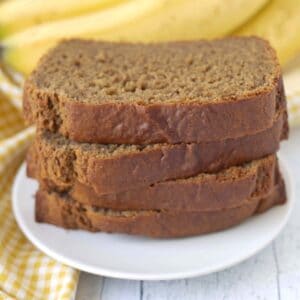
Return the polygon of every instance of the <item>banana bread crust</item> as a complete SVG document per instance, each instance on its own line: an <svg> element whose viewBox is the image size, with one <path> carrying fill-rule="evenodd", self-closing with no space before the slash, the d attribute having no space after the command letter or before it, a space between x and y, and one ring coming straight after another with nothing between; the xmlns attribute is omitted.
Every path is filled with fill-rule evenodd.
<svg viewBox="0 0 300 300"><path fill-rule="evenodd" d="M35 161L29 158L27 161L27 171L28 175L39 180L40 184L44 190L50 191L67 192L77 202L98 207L109 208L119 210L163 210L178 211L182 210L189 211L207 211L216 210L241 206L242 201L247 201L251 197L261 197L265 195L274 184L275 173L277 169L277 158L273 155L268 157L244 166L237 167L233 167L215 174L201 174L195 177L185 179L166 181L155 184L147 187L143 187L112 194L98 195L94 189L77 181L69 188L65 190L57 186L48 179L40 179L36 173L36 165Z"/></svg>
<svg viewBox="0 0 300 300"><path fill-rule="evenodd" d="M54 138L47 138L42 134L38 134L29 159L39 161L38 172L40 177L52 181L56 186L65 187L71 187L73 183L77 181L93 188L98 194L115 194L119 192L148 186L163 181L194 176L200 173L213 173L232 166L241 164L264 157L278 150L280 140L287 138L288 132L287 117L286 112L282 112L275 121L272 127L255 135L247 136L240 138L208 143L168 145L164 144L135 149L130 151L126 150L119 151L118 154L110 154L106 156L101 156L91 150L91 146L69 143L65 140L57 142ZM83 150L86 146L88 150Z"/></svg>
<svg viewBox="0 0 300 300"><path fill-rule="evenodd" d="M94 232L101 231L112 233L114 232L146 236L160 238L171 238L198 235L226 229L239 224L254 214L265 211L275 205L284 203L286 200L285 190L283 181L279 181L281 182L272 188L269 194L262 198L254 198L248 201L248 203L239 207L229 209L207 212L183 211L179 212L171 211L116 211L108 209L98 209L91 206L81 204L75 201L68 195L45 191L40 189L36 195L36 221L52 224L61 227L69 229L81 229Z"/></svg>

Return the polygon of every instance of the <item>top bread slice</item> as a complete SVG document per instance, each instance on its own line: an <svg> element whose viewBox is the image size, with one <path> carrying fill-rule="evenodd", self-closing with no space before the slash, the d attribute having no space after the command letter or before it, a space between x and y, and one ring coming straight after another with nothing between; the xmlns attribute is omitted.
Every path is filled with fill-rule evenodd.
<svg viewBox="0 0 300 300"><path fill-rule="evenodd" d="M280 67L274 51L266 41L255 37L237 37L208 41L176 42L152 44L113 43L83 40L68 40L64 41L42 58L38 66L25 83L24 94L24 115L29 122L37 124L38 128L61 134L77 142L127 144L178 143L205 142L235 138L256 133L272 126L277 109L284 98Z"/></svg>

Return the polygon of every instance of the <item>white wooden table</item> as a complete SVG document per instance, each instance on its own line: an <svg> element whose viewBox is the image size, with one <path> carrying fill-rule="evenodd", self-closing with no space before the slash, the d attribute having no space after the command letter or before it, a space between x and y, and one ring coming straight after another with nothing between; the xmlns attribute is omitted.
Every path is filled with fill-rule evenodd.
<svg viewBox="0 0 300 300"><path fill-rule="evenodd" d="M120 280L108 278L103 278L83 273L81 275L76 297L76 300L152 300L156 299L185 300L199 299L208 300L219 300L223 299L246 300L260 299L273 300L300 300L300 201L295 201L297 202L293 213L287 226L275 241L257 255L238 265L227 270L209 275L195 278L172 281L157 281L153 282L145 281L138 281ZM289 142L283 143L281 148L292 167L292 174L296 182L296 197L300 199L300 128L291 131Z"/></svg>

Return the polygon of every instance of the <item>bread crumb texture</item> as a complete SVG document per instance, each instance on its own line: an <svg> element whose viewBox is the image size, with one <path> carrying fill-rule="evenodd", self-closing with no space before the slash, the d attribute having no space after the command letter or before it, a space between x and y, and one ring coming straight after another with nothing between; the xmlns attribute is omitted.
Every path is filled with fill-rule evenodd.
<svg viewBox="0 0 300 300"><path fill-rule="evenodd" d="M266 41L253 37L251 38L230 38L211 41L178 42L154 44L143 44L113 43L79 40L66 40L53 49L40 61L39 65L30 78L31 83L39 89L45 92L49 91L75 101L95 103L110 102L132 102L141 104L167 102L217 101L228 98L232 99L259 93L274 86L280 72L275 53Z"/></svg>

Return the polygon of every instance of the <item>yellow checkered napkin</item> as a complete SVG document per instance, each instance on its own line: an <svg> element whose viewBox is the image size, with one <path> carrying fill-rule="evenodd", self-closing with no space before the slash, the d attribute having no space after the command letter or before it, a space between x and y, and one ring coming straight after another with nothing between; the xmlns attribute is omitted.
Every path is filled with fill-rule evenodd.
<svg viewBox="0 0 300 300"><path fill-rule="evenodd" d="M13 179L18 168L24 157L26 149L32 139L34 132L33 128L25 128L20 112L21 105L20 94L20 89L12 85L0 72L0 299L7 299L46 300L50 299L57 300L68 300L73 299L78 279L78 272L70 268L55 261L42 253L31 244L23 235L17 225L12 213L11 202L11 188Z"/></svg>

